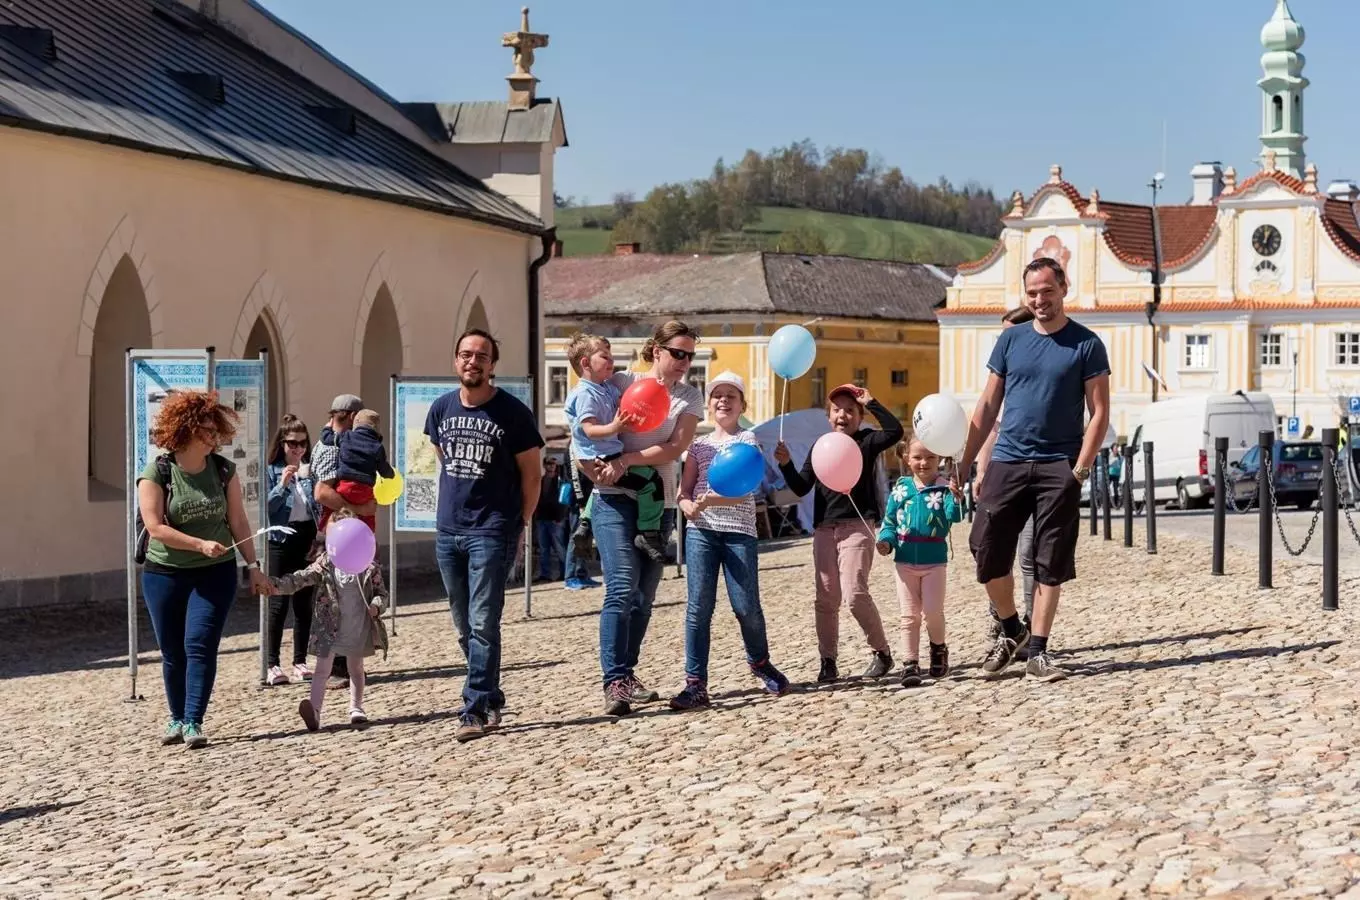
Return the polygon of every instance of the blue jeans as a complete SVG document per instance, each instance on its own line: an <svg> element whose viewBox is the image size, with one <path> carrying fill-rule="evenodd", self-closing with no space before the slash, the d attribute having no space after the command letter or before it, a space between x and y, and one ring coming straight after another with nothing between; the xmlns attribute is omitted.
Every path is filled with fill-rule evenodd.
<svg viewBox="0 0 1360 900"><path fill-rule="evenodd" d="M504 708L505 698L500 688L501 649L501 625L507 577L515 554L518 537L518 530L501 535L436 533L436 558L448 599L453 622L468 670L462 695L464 702L463 715L476 715L485 720L489 711Z"/></svg>
<svg viewBox="0 0 1360 900"><path fill-rule="evenodd" d="M718 576L721 567L730 603L738 621L748 662L753 665L768 661L768 646L765 622L759 596L757 540L754 536L689 527L685 531L685 556L688 596L685 634L686 676L707 682L711 624L716 603Z"/></svg>
<svg viewBox="0 0 1360 900"><path fill-rule="evenodd" d="M564 533L564 522L535 521L533 552L537 555L537 572L540 579L557 580L556 570L553 565L555 560L562 560L565 566Z"/></svg>
<svg viewBox="0 0 1360 900"><path fill-rule="evenodd" d="M565 559L565 580L585 581L589 579L589 572L585 561L575 555L574 544L569 538L566 542ZM580 520L579 511L573 504L567 524L566 535L574 534Z"/></svg>
<svg viewBox="0 0 1360 900"><path fill-rule="evenodd" d="M637 500L622 494L597 492L592 515L593 536L600 555L605 587L600 619L600 661L604 685L633 676L650 618L657 589L665 564L653 561L632 544L637 532ZM663 542L667 541L674 528L674 509L666 509L663 514L661 528Z"/></svg>
<svg viewBox="0 0 1360 900"><path fill-rule="evenodd" d="M238 577L235 557L220 564L199 568L178 570L173 574L142 571L142 590L161 654L164 687L171 717L176 720L201 726L215 681L219 645L236 592Z"/></svg>

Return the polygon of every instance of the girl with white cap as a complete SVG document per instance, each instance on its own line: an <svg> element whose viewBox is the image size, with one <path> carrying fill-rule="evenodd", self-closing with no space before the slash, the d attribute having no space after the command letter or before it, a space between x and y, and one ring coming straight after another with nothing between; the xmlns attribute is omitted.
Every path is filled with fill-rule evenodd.
<svg viewBox="0 0 1360 900"><path fill-rule="evenodd" d="M684 688L670 702L671 709L688 710L711 705L707 687L711 621L716 603L717 582L720 568L724 575L728 596L740 627L750 670L771 694L782 695L789 689L788 679L770 663L765 621L760 603L755 501L753 493L733 498L722 497L709 491L708 471L718 452L736 441L758 446L754 433L741 427L739 419L745 410L744 383L740 376L726 370L707 384L707 408L716 425L714 431L692 442L684 467L678 506L690 524L684 533L688 597L685 634L686 676Z"/></svg>

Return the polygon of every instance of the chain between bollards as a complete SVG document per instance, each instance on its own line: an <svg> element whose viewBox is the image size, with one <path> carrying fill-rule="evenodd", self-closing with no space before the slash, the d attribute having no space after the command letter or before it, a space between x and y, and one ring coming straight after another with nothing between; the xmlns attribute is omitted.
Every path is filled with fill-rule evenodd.
<svg viewBox="0 0 1360 900"><path fill-rule="evenodd" d="M1229 442L1228 437L1215 437L1214 442L1215 455L1213 525L1212 574L1216 576L1224 576L1226 525L1226 514L1227 496L1226 475L1224 470Z"/></svg>
<svg viewBox="0 0 1360 900"><path fill-rule="evenodd" d="M1262 589L1273 588L1273 499L1270 488L1270 477L1272 473L1275 432L1262 430L1258 435L1258 445L1260 449L1260 466L1258 470L1257 499L1259 512L1258 525L1258 586Z"/></svg>
<svg viewBox="0 0 1360 900"><path fill-rule="evenodd" d="M1339 486L1337 482L1337 449L1339 437L1338 429L1323 429L1321 433L1323 456L1322 488L1320 500L1320 509L1323 525L1323 552L1322 609L1333 612L1339 608L1339 580L1338 575L1339 553L1339 523L1338 516Z"/></svg>
<svg viewBox="0 0 1360 900"><path fill-rule="evenodd" d="M1154 447L1154 442L1144 442L1143 446L1145 469L1144 498L1144 507L1147 520L1146 527L1146 550L1148 554L1157 554L1157 549Z"/></svg>

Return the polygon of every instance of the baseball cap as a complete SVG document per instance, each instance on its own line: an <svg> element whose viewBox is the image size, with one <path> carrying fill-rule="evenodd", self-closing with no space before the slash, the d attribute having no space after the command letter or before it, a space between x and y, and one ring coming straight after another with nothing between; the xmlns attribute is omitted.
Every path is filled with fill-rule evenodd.
<svg viewBox="0 0 1360 900"><path fill-rule="evenodd" d="M331 405L330 412L357 412L363 409L364 405L362 401L358 396L351 394L343 394L336 397Z"/></svg>
<svg viewBox="0 0 1360 900"><path fill-rule="evenodd" d="M711 397L714 390L717 386L726 384L735 387L744 399L745 393L744 380L734 372L728 370L722 372L709 381L706 387L706 397Z"/></svg>
<svg viewBox="0 0 1360 900"><path fill-rule="evenodd" d="M833 388L827 396L827 400L831 400L841 395L848 395L852 399L858 402L860 387L851 383L846 383Z"/></svg>

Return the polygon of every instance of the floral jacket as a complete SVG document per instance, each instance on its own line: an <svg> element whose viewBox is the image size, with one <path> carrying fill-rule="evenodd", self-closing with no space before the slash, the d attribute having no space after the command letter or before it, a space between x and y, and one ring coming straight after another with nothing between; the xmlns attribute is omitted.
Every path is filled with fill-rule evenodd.
<svg viewBox="0 0 1360 900"><path fill-rule="evenodd" d="M330 655L340 628L341 608L339 600L340 588L335 568L324 551L306 569L270 580L281 594L291 594L308 587L320 586L321 590L315 595L309 652L318 656ZM387 607L388 593L379 566L374 562L358 576L360 591L367 603L379 605L380 612ZM380 616L369 616L369 644L364 656L372 656L381 648L385 660L388 648L388 637Z"/></svg>
<svg viewBox="0 0 1360 900"><path fill-rule="evenodd" d="M942 565L948 562L947 537L951 527L962 519L961 507L943 479L932 485L919 487L912 476L899 479L889 493L886 512L877 540L892 545L895 562L916 565Z"/></svg>

